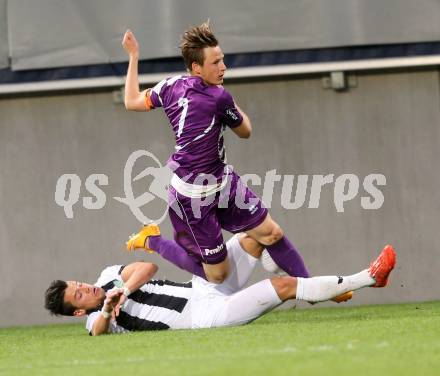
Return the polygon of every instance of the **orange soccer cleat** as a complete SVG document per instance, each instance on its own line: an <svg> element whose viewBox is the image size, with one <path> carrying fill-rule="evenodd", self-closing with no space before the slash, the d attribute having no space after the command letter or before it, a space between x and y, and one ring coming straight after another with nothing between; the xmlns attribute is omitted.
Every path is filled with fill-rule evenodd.
<svg viewBox="0 0 440 376"><path fill-rule="evenodd" d="M146 244L146 240L151 236L156 236L160 235L160 230L158 225L154 223L142 226L140 231L136 234L132 234L129 238L126 244L127 251L133 251L139 249L144 250L150 253L154 253L154 250L147 248Z"/></svg>
<svg viewBox="0 0 440 376"><path fill-rule="evenodd" d="M376 283L371 287L385 287L388 282L388 278L390 273L393 269L396 263L396 252L390 244L384 247L381 253L376 260L371 263L368 271L371 277L375 279Z"/></svg>
<svg viewBox="0 0 440 376"><path fill-rule="evenodd" d="M352 299L353 295L353 291L349 291L345 293L337 296L331 299L333 301L337 303L345 302Z"/></svg>

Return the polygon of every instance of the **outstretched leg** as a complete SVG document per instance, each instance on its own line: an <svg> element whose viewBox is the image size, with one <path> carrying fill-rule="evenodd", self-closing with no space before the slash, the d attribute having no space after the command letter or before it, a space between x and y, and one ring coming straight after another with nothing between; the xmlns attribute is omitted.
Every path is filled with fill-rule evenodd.
<svg viewBox="0 0 440 376"><path fill-rule="evenodd" d="M366 287L383 287L387 285L389 275L395 266L396 260L396 254L393 248L388 245L382 251L376 260L371 264L370 268L364 270L356 274L348 276L326 276L307 278L298 278L284 277L276 278L272 280L274 287L282 300L292 299L305 300L311 302L319 302L329 300L348 291L354 291Z"/></svg>
<svg viewBox="0 0 440 376"><path fill-rule="evenodd" d="M287 276L274 278L262 281L236 293L211 302L216 317L207 324L198 325L195 322L195 327L233 326L248 323L276 307L284 301L291 299L305 300L311 302L318 302L328 300L347 291L357 290L366 287L386 287L389 275L395 266L396 256L394 249L390 246L386 246L377 259L371 264L370 268L353 275L341 277L337 276L314 277L308 278L298 278Z"/></svg>

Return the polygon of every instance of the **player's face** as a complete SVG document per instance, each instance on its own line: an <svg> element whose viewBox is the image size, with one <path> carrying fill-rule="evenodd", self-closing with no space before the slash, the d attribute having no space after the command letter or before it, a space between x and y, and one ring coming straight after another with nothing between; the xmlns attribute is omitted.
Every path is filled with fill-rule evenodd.
<svg viewBox="0 0 440 376"><path fill-rule="evenodd" d="M198 66L199 70L199 74L206 83L210 85L219 85L223 84L223 77L226 70L226 66L224 62L224 55L220 47L216 46L217 47L208 47L204 48L204 62L203 66Z"/></svg>
<svg viewBox="0 0 440 376"><path fill-rule="evenodd" d="M100 305L103 301L105 297L105 292L103 289L86 283L74 281L68 281L66 291L65 289L64 301L71 304L78 310L82 310L87 311L91 309L94 309Z"/></svg>

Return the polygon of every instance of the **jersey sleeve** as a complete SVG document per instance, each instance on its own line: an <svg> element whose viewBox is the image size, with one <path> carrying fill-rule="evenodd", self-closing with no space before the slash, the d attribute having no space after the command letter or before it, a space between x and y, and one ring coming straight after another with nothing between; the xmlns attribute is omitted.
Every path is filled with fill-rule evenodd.
<svg viewBox="0 0 440 376"><path fill-rule="evenodd" d="M95 311L88 315L86 324L86 328L90 336L92 333L93 326L95 322L99 317L100 313L100 311ZM108 330L107 333L114 333L114 334L118 333L122 333L129 332L129 331L120 326L112 319L109 324Z"/></svg>
<svg viewBox="0 0 440 376"><path fill-rule="evenodd" d="M166 78L155 85L147 94L148 95L149 93L149 98L153 107L154 108L163 107L163 100L166 83Z"/></svg>
<svg viewBox="0 0 440 376"><path fill-rule="evenodd" d="M114 265L106 268L102 271L100 276L95 284L95 286L103 286L107 284L109 282L120 278L120 271L123 267L123 265Z"/></svg>
<svg viewBox="0 0 440 376"><path fill-rule="evenodd" d="M160 107L167 107L167 99L170 95L170 91L172 87L172 85L182 77L181 75L176 75L178 76L171 77L164 79L155 85L147 94L145 101L147 108L148 109ZM149 103L153 107L148 108Z"/></svg>
<svg viewBox="0 0 440 376"><path fill-rule="evenodd" d="M100 312L98 311L94 311L96 312L93 312L87 316L86 328L89 334L92 335L92 332L93 326L95 322L98 318L100 314Z"/></svg>
<svg viewBox="0 0 440 376"><path fill-rule="evenodd" d="M218 106L219 115L222 122L231 128L234 128L238 126L243 122L243 118L236 107L232 95L227 91L225 89L219 99Z"/></svg>

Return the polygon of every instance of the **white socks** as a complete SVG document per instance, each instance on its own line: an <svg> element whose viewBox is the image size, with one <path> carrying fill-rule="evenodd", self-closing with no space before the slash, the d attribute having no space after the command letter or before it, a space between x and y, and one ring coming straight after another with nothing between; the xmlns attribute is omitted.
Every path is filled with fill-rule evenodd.
<svg viewBox="0 0 440 376"><path fill-rule="evenodd" d="M365 287L375 285L375 280L369 274L367 269L353 275L341 277L337 276L326 276L307 278L297 278L297 287L296 300L305 300L311 302L319 302L329 300L339 295Z"/></svg>
<svg viewBox="0 0 440 376"><path fill-rule="evenodd" d="M260 260L262 267L267 271L276 275L281 276L287 276L288 274L278 266L272 258L267 250L268 249L264 249L261 255Z"/></svg>

